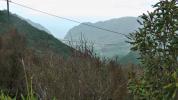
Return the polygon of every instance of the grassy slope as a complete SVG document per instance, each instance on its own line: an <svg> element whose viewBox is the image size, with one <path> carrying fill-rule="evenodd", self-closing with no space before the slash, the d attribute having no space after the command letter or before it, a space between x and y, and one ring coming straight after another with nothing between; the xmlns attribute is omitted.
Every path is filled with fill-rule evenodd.
<svg viewBox="0 0 178 100"><path fill-rule="evenodd" d="M27 42L29 47L39 51L40 52L47 51L51 51L59 54L65 56L67 56L71 54L71 48L64 44L60 41L51 35L47 33L44 31L38 29L32 26L24 20L21 19L15 15L12 15L11 13L10 19L9 26L17 29L19 33L24 33L27 40ZM0 11L0 34L1 34L5 33L9 31L8 27L8 23L7 12L5 11Z"/></svg>

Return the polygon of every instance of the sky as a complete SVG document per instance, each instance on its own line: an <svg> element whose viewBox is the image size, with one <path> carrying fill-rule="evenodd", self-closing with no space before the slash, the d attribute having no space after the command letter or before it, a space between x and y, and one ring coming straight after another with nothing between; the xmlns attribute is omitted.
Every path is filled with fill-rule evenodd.
<svg viewBox="0 0 178 100"><path fill-rule="evenodd" d="M32 8L41 10L49 13L52 14L76 20L80 22L94 22L108 20L112 18L118 18L128 16L132 16L136 17L148 11L152 11L153 9L151 5L155 4L158 0L10 0L12 1ZM65 20L56 18L37 12L12 4L10 4L10 10L11 12L19 15L20 16L30 20L36 23L38 23L47 28L51 33L52 34L59 39L63 39L68 30L73 27L79 24ZM6 9L6 2L0 0L0 9Z"/></svg>

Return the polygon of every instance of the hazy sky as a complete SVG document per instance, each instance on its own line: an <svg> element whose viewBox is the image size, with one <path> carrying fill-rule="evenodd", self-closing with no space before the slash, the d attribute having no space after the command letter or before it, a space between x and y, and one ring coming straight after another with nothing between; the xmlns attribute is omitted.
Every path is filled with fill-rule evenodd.
<svg viewBox="0 0 178 100"><path fill-rule="evenodd" d="M152 9L151 5L155 4L158 0L10 0L36 9L37 9L57 15L64 17L71 18L75 20L77 20L81 22L97 22L95 21L105 20L113 18L117 18L127 16L138 16L147 11L151 11ZM21 16L32 20L33 21L41 24L47 28L58 38L62 38L64 37L66 32L72 27L79 24L75 23L57 19L46 15L23 8L17 6L11 3L10 8L11 12L15 13ZM0 9L5 9L6 5L6 3L2 1L0 1Z"/></svg>

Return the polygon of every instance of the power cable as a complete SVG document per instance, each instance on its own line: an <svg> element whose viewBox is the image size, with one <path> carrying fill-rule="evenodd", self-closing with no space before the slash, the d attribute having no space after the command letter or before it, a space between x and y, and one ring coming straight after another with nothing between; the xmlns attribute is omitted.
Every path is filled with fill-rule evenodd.
<svg viewBox="0 0 178 100"><path fill-rule="evenodd" d="M77 23L82 24L86 26L92 27L98 29L106 31L120 35L122 35L126 37L127 37L127 35L114 31L104 28L99 27L92 25L84 23L82 23L78 21L71 19L63 17L58 16L53 14L48 13L41 10L35 9L28 6L23 5L9 0L9 2L22 7L32 10L38 12L48 15L54 17L59 18L65 20L66 20ZM93 44L104 45L117 45L119 44L114 44L110 43L106 44L98 43L94 43L93 41ZM80 42L82 41L78 41L66 40L60 40L62 41L73 42L77 42L75 43ZM7 1L5 0L0 0L1 1Z"/></svg>
<svg viewBox="0 0 178 100"><path fill-rule="evenodd" d="M122 35L126 37L128 36L126 35L122 33L121 33L108 29L96 26L85 23L83 23L79 21L67 18L63 17L53 14L51 14L41 10L35 9L25 5L22 5L22 4L11 1L8 1L11 3L25 8L30 9L34 11L38 12L51 16L61 19L66 20L80 24L91 27L101 30L108 31L106 32L114 33L120 35Z"/></svg>

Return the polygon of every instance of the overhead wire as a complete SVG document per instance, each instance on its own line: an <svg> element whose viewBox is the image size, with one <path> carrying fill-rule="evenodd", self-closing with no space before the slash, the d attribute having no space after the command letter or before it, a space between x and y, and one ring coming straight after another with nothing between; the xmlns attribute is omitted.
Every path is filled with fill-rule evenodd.
<svg viewBox="0 0 178 100"><path fill-rule="evenodd" d="M79 21L67 18L63 17L53 14L40 10L32 8L28 6L20 4L21 3L14 2L10 0L9 1L10 3L23 7L31 10L45 14L51 16L61 19L67 20L73 22L81 24L87 26L102 30L106 31L120 35L124 35L122 36L128 37L128 36L122 33L121 33L108 29L96 26L85 23L83 23ZM60 41L64 41L65 43L65 41L70 42L82 42L80 41L65 40L64 39ZM127 82L123 82L120 87L125 86L123 85L127 84ZM102 45L119 45L117 44L112 44L108 43L110 44L102 44ZM102 43L93 43L96 44L101 45L101 44ZM6 0L0 0L1 1L8 1Z"/></svg>
<svg viewBox="0 0 178 100"><path fill-rule="evenodd" d="M37 9L24 5L10 0L9 2L18 6L20 6L24 8L32 10L38 12L51 16L57 18L69 21L80 24L90 27L105 31L119 35L121 35L125 37L129 37L128 36L122 33L117 32L112 30L100 27L85 23L83 23L79 21L64 17L63 17L53 14L47 12ZM63 41L73 42L77 42L79 41L65 40L60 40ZM117 44L108 43L108 44L101 44L103 45L119 45ZM96 44L100 45L101 43L93 43ZM1 1L8 1L6 0L0 0Z"/></svg>
<svg viewBox="0 0 178 100"><path fill-rule="evenodd" d="M85 23L83 23L79 21L64 17L59 16L54 14L49 13L41 10L30 7L16 2L10 1L9 2L11 3L25 8L38 12L51 16L61 19L70 21L76 23L84 25L90 27L105 31L116 34L125 36L126 37L128 36L122 33L117 32L106 28L96 26Z"/></svg>

